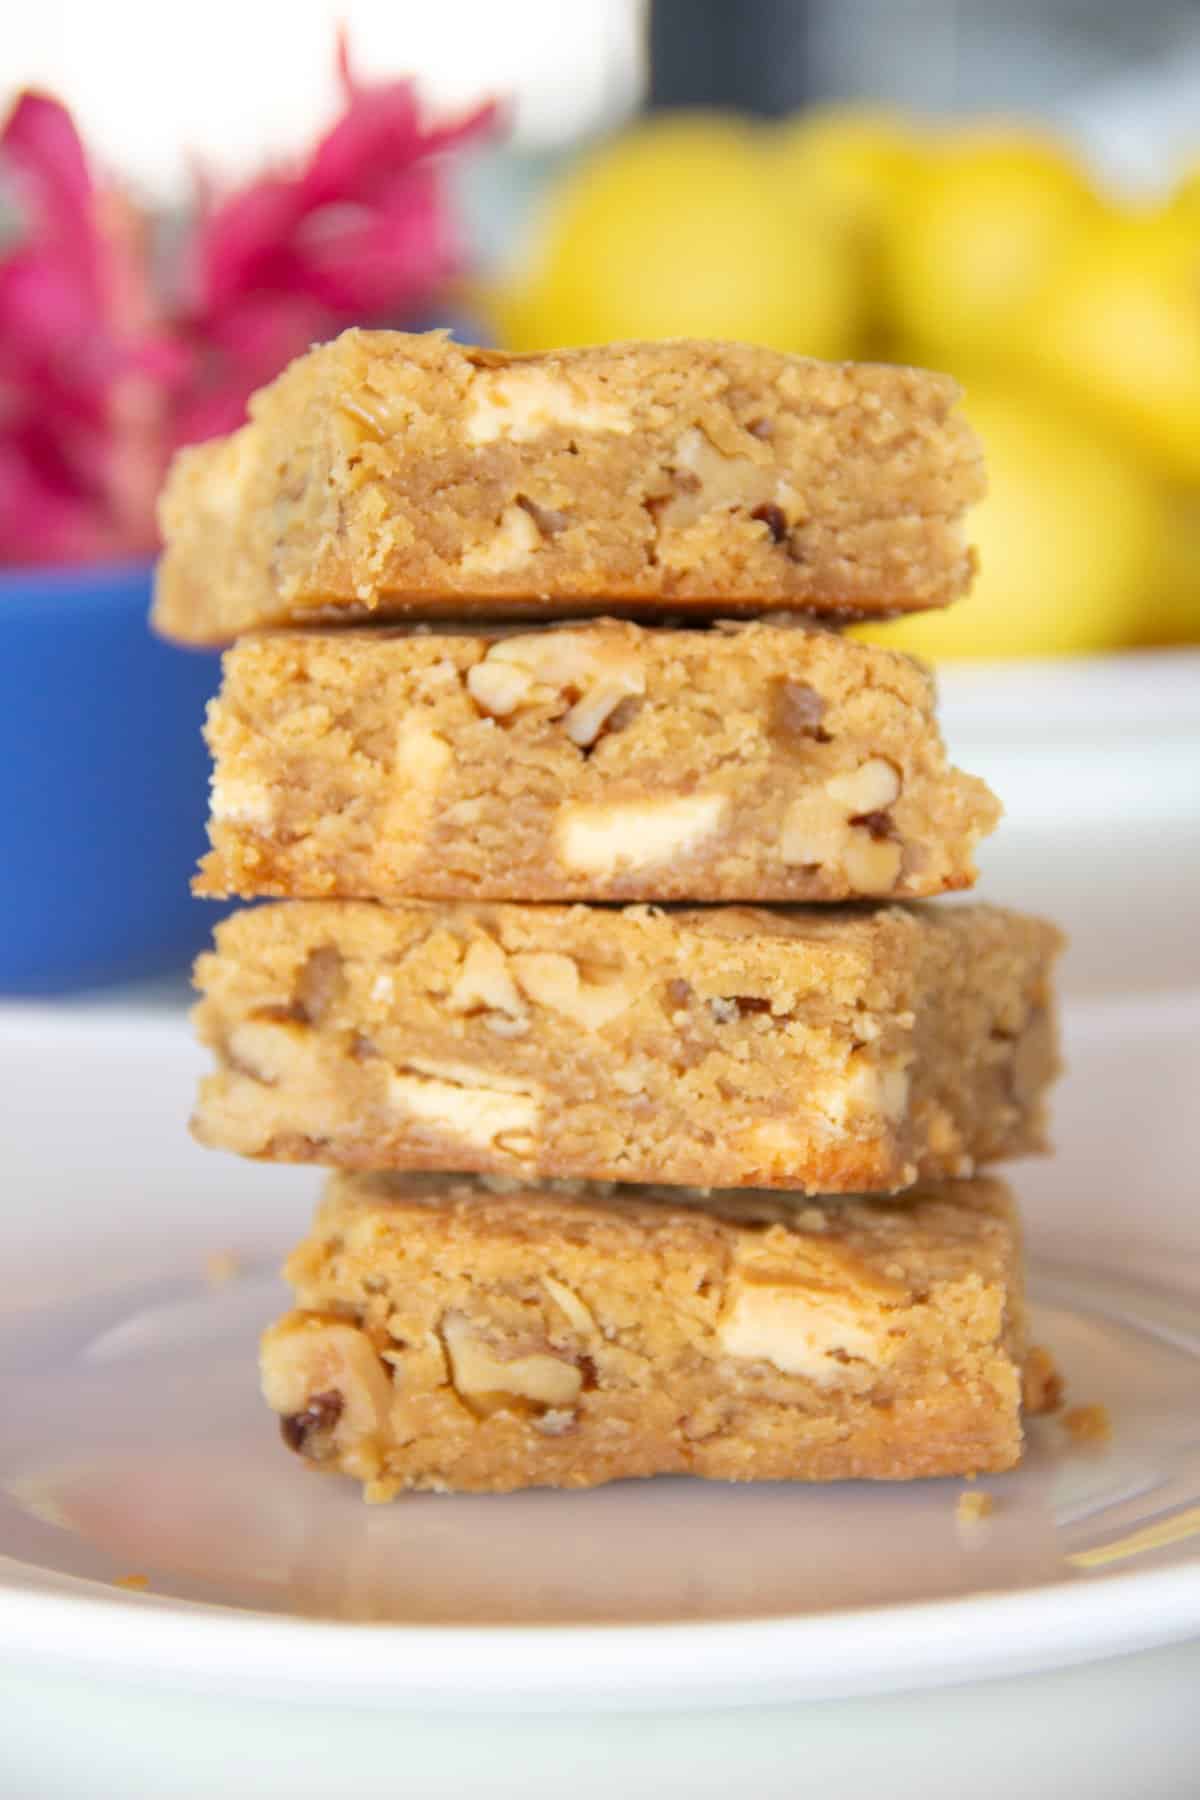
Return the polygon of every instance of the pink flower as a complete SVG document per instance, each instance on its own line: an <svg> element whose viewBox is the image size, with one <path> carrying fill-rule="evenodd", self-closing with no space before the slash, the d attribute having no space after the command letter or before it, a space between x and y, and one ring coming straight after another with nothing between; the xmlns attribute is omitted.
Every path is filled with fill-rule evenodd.
<svg viewBox="0 0 1200 1800"><path fill-rule="evenodd" d="M150 275L149 224L117 190L96 184L69 113L51 97L23 93L0 133L0 170L16 192L23 228L14 247L0 255L0 563L72 561L148 553L155 544L154 500L173 448L237 426L250 393L311 344L349 325L410 318L431 305L463 255L452 228L439 156L489 129L497 115L490 104L447 126L423 122L413 84L403 80L368 87L355 80L343 42L337 60L346 104L342 115L295 172L271 172L220 199L202 202L185 256L180 295L170 306L156 291Z"/></svg>
<svg viewBox="0 0 1200 1800"><path fill-rule="evenodd" d="M229 429L243 417L247 396L311 343L354 323L411 317L429 304L462 261L462 250L453 232L438 155L484 133L496 122L496 107L486 104L452 125L428 126L421 120L414 85L406 80L365 87L352 74L344 38L338 47L338 67L345 100L345 112L295 172L264 175L210 208L200 221L193 250L187 329L208 348L177 421L181 442Z"/></svg>

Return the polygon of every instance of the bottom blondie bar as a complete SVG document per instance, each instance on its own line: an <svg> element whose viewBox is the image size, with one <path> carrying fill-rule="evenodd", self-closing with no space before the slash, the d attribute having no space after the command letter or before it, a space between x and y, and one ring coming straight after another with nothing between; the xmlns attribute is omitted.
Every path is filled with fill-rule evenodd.
<svg viewBox="0 0 1200 1800"><path fill-rule="evenodd" d="M621 1478L678 1472L721 1479L897 1479L1003 1470L1019 1460L1025 1331L1018 1224L1009 1190L992 1178L923 1186L897 1199L844 1198L804 1204L757 1192L566 1184L523 1187L485 1177L334 1175L312 1232L286 1266L298 1307L266 1331L262 1346L262 1385L288 1445L312 1463L362 1480L368 1500L387 1500L403 1489L506 1491L532 1486L586 1487Z"/></svg>

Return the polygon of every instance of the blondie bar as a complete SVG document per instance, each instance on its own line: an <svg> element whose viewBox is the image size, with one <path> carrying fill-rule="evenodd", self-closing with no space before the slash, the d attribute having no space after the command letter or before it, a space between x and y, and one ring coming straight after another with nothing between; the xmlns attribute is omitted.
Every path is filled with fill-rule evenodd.
<svg viewBox="0 0 1200 1800"><path fill-rule="evenodd" d="M973 564L962 515L983 490L981 450L956 405L960 391L950 378L899 367L822 363L745 345L685 340L614 345L525 356L461 347L445 336L355 330L301 358L251 402L251 422L229 437L180 452L167 484L160 514L165 542L154 619L162 633L188 642L215 643L260 625L404 614L545 617L597 612L757 614L776 606L864 616L946 604L965 590Z"/></svg>
<svg viewBox="0 0 1200 1800"><path fill-rule="evenodd" d="M973 846L995 823L1000 809L984 783L948 766L936 722L932 678L913 659L819 630L760 623L711 631L651 629L610 621L531 631L271 633L245 638L226 655L223 691L209 711L208 737L215 759L209 855L196 888L201 893L314 897L811 901L874 896L918 897L971 884Z"/></svg>
<svg viewBox="0 0 1200 1800"><path fill-rule="evenodd" d="M1008 1469L1021 1455L1021 1373L1026 1337L1018 1224L1008 1189L990 1178L921 1188L897 1201L857 1198L800 1206L766 1194L574 1184L525 1188L464 1177L335 1176L310 1234L285 1267L298 1307L265 1333L261 1361L264 1392L289 1446L314 1464L364 1481L371 1500L408 1488L504 1491L535 1485L584 1487L623 1477L681 1473L724 1479L896 1479Z"/></svg>
<svg viewBox="0 0 1200 1800"><path fill-rule="evenodd" d="M1043 1092L1056 1067L1048 977L1059 934L1041 921L986 906L668 910L634 907L291 901L245 911L217 926L216 951L199 959L197 1026L218 1067L202 1086L194 1127L202 1142L252 1156L371 1169L406 1168L838 1192L899 1190L921 1176L970 1174L976 1164L1041 1145Z"/></svg>

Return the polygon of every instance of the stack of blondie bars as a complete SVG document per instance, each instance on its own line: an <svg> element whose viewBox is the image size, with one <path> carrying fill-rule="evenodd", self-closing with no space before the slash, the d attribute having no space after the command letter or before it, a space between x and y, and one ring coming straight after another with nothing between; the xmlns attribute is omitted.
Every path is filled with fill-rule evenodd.
<svg viewBox="0 0 1200 1800"><path fill-rule="evenodd" d="M987 787L946 763L929 674L910 658L839 634L847 619L950 603L970 579L963 512L983 487L979 452L948 379L904 368L826 365L743 346L675 341L510 358L431 336L353 332L305 357L257 397L241 432L181 455L166 493L157 626L188 643L235 639L207 728L216 764L203 894L279 900L229 917L198 966L198 1032L216 1056L194 1122L202 1142L250 1156L333 1168L314 1228L286 1266L297 1308L265 1333L262 1382L288 1444L311 1462L358 1477L372 1499L410 1488L504 1490L674 1472L729 1478L894 1478L1003 1469L1018 1459L1027 1346L1018 1228L1010 1193L976 1167L1038 1146L1055 1049L1048 974L1059 940L1051 925L994 907L925 903L973 881L972 849L999 816Z"/></svg>

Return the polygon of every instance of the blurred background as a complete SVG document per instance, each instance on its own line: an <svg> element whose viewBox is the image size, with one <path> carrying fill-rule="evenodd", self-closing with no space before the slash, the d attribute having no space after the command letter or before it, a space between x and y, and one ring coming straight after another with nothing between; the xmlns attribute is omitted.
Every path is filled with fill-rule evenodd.
<svg viewBox="0 0 1200 1800"><path fill-rule="evenodd" d="M921 362L959 375L989 458L992 491L973 522L983 568L973 596L948 612L873 628L869 635L944 663L950 748L1049 833L1068 814L1102 838L1115 805L1155 837L1197 846L1200 597L1200 7L1177 0L1013 0L507 0L358 0L154 7L139 0L43 0L4 19L0 165L0 776L0 991L68 989L181 963L213 918L184 893L202 838L206 765L197 730L216 661L154 644L144 629L158 481L174 447L236 424L248 393L309 343L355 322L430 326L519 349L681 333L750 339L813 355Z"/></svg>

